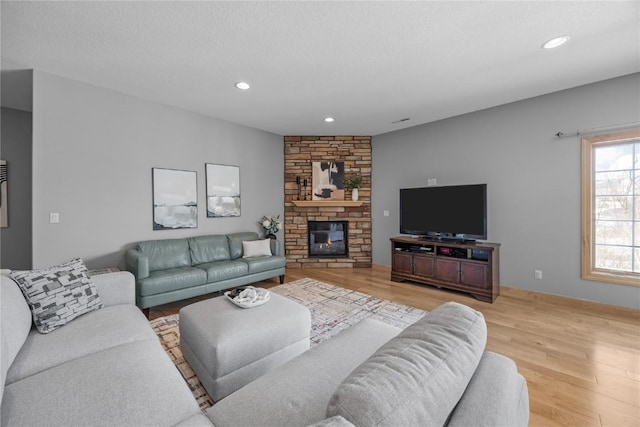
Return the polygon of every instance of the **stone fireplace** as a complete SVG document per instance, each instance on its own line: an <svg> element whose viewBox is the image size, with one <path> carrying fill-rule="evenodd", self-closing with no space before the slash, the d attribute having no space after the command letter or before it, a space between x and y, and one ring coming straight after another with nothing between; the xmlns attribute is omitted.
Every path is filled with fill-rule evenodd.
<svg viewBox="0 0 640 427"><path fill-rule="evenodd" d="M348 257L348 221L308 221L307 227L308 243L308 257L329 257L333 258L344 257Z"/></svg>
<svg viewBox="0 0 640 427"><path fill-rule="evenodd" d="M372 263L371 244L371 165L372 161L370 136L284 136L285 164L285 189L284 247L287 260L287 268L337 268L370 267ZM352 201L351 191L345 191L344 200L311 200L312 178L312 163L339 161L344 162L344 170L345 176L355 173L361 174L363 183L359 191L359 202ZM307 224L316 222L331 222L343 224L345 236L344 243L344 253L333 253L336 242L335 238L337 230L315 230L313 241ZM305 188L296 183L308 181L305 198ZM332 241L330 246L321 241L325 238ZM322 253L316 254L319 249Z"/></svg>

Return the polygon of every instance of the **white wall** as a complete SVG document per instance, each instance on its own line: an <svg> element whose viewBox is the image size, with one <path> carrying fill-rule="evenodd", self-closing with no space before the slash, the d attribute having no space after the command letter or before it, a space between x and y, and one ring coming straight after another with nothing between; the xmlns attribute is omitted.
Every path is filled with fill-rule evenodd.
<svg viewBox="0 0 640 427"><path fill-rule="evenodd" d="M257 222L263 214L283 214L283 142L281 136L211 118L42 72L34 71L33 106L33 264L36 269L81 256L90 268L123 265L124 250L142 240L170 238L241 231L261 231ZM198 197L198 229L152 231L152 167L197 171ZM206 218L205 162L240 166L241 196L241 218ZM49 224L49 212L60 212L60 224Z"/></svg>
<svg viewBox="0 0 640 427"><path fill-rule="evenodd" d="M374 137L372 142L373 166L372 187L373 263L390 265L390 238L399 234L399 188L426 186L428 178L436 178L438 185L488 183L488 240L501 243L500 273L502 285L631 307L640 308L640 288L582 280L580 276L581 245L580 226L580 141L578 137L559 139L554 136L558 131L567 131L640 121L640 74L634 74L403 130ZM534 269L543 270L543 280L534 280ZM383 210L390 210L390 217L383 217Z"/></svg>

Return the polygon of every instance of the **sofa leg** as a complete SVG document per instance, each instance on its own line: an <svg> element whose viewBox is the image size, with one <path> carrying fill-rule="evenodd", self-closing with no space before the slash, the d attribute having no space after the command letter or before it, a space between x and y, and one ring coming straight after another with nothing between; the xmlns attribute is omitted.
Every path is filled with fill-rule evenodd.
<svg viewBox="0 0 640 427"><path fill-rule="evenodd" d="M141 309L146 318L149 319L150 312L150 308L143 308L145 309Z"/></svg>
<svg viewBox="0 0 640 427"><path fill-rule="evenodd" d="M279 278L279 283L282 284L284 283L285 275L280 275Z"/></svg>

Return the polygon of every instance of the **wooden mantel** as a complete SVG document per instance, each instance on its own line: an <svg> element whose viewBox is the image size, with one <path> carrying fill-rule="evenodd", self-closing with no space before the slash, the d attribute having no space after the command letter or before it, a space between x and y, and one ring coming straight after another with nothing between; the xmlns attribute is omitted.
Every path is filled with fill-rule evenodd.
<svg viewBox="0 0 640 427"><path fill-rule="evenodd" d="M313 200L309 201L295 200L291 202L298 207L359 207L364 203L361 201L333 200Z"/></svg>

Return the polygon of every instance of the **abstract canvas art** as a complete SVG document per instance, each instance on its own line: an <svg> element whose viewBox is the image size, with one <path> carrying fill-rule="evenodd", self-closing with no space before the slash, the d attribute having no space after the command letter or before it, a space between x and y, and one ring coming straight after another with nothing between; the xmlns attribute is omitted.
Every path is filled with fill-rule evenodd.
<svg viewBox="0 0 640 427"><path fill-rule="evenodd" d="M238 166L233 166L213 164L206 164L207 208L207 217L239 217L241 212L240 193L240 174Z"/></svg>
<svg viewBox="0 0 640 427"><path fill-rule="evenodd" d="M197 228L197 176L195 171L188 171L156 168L152 168L153 190L153 230L159 230L193 228Z"/></svg>
<svg viewBox="0 0 640 427"><path fill-rule="evenodd" d="M312 162L312 200L344 200L344 162L340 161L326 161L322 162Z"/></svg>

